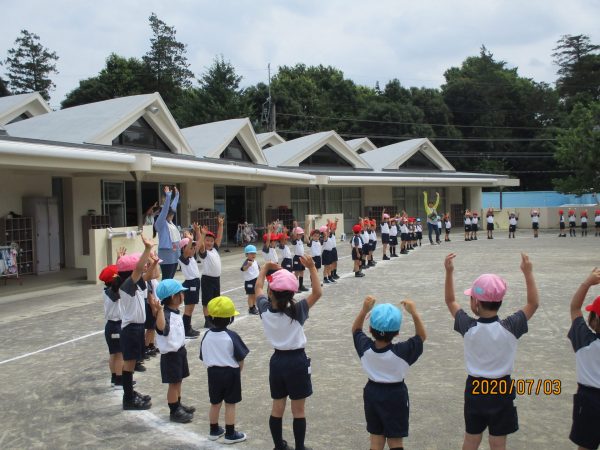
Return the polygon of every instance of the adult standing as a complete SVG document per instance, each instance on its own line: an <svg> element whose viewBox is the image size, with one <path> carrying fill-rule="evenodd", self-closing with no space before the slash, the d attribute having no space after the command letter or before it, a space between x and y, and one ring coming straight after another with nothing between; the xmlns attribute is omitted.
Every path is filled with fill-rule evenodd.
<svg viewBox="0 0 600 450"><path fill-rule="evenodd" d="M160 214L155 221L154 226L158 234L159 241L158 252L158 256L162 260L161 266L162 279L172 279L176 271L180 254L179 242L181 238L179 230L173 222L179 198L179 190L174 186L172 192L169 186L164 187L165 200L162 206ZM173 191L175 194L173 200L171 201Z"/></svg>
<svg viewBox="0 0 600 450"><path fill-rule="evenodd" d="M428 235L430 243L433 245L432 232L435 232L436 239L436 243L440 245L440 233L437 222L438 222L438 214L436 208L439 206L440 196L438 192L436 192L436 202L434 203L428 200L428 196L427 191L423 191L424 199L424 203L425 211L427 215Z"/></svg>

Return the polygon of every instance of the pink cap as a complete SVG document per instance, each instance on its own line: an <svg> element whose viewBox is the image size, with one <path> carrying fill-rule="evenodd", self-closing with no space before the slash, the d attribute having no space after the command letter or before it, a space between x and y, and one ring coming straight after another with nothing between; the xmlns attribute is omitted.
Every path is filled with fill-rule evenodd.
<svg viewBox="0 0 600 450"><path fill-rule="evenodd" d="M285 269L280 269L275 272L271 275L267 277L269 284L269 289L276 291L288 291L297 292L299 284L298 285L298 280L292 273Z"/></svg>
<svg viewBox="0 0 600 450"><path fill-rule="evenodd" d="M116 265L119 272L124 272L133 271L137 265L141 257L141 253L134 253L130 254L127 254L119 258Z"/></svg>
<svg viewBox="0 0 600 450"><path fill-rule="evenodd" d="M296 227L293 231L294 231L294 233L298 235L300 234L304 234L304 230L300 227Z"/></svg>
<svg viewBox="0 0 600 450"><path fill-rule="evenodd" d="M327 225L322 225L319 229L320 232L323 233L327 232L328 230L328 229Z"/></svg>
<svg viewBox="0 0 600 450"><path fill-rule="evenodd" d="M384 213L383 216L384 219L389 219L390 216L388 215L390 214Z"/></svg>
<svg viewBox="0 0 600 450"><path fill-rule="evenodd" d="M189 238L184 238L179 241L179 247L180 249L185 247L189 244L190 240Z"/></svg>
<svg viewBox="0 0 600 450"><path fill-rule="evenodd" d="M478 300L488 302L501 302L506 292L507 286L506 281L497 275L493 274L482 274L474 281L471 288L464 291L464 295L471 296Z"/></svg>

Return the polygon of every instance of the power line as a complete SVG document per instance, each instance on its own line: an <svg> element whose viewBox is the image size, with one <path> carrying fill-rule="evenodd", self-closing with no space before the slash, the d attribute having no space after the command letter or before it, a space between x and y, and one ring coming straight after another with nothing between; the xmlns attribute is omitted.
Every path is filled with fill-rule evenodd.
<svg viewBox="0 0 600 450"><path fill-rule="evenodd" d="M442 124L421 123L413 122L384 121L368 119L362 119L343 117L334 117L311 115L307 115L287 113L279 113L280 116L299 117L317 119L334 120L354 122L376 123L385 124L408 125L416 125L438 127L470 128L485 129L505 129L528 130L562 130L562 128L554 127L536 127L510 126L496 126L474 125L464 125Z"/></svg>

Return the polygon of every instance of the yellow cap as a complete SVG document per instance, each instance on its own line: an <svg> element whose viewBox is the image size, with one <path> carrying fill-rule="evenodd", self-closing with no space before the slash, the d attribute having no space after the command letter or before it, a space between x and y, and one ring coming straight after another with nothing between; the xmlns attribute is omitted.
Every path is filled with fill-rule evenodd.
<svg viewBox="0 0 600 450"><path fill-rule="evenodd" d="M210 300L207 307L209 316L217 318L228 318L239 315L239 312L235 308L233 301L228 297L224 296L220 296Z"/></svg>

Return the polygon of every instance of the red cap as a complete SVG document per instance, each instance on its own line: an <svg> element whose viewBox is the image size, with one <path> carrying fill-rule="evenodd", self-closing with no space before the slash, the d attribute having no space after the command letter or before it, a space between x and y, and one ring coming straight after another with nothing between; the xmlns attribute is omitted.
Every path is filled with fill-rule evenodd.
<svg viewBox="0 0 600 450"><path fill-rule="evenodd" d="M357 224L352 227L352 231L355 233L360 233L362 229L362 227L358 224Z"/></svg>
<svg viewBox="0 0 600 450"><path fill-rule="evenodd" d="M564 212L562 209L557 212L560 214L564 214Z"/></svg>
<svg viewBox="0 0 600 450"><path fill-rule="evenodd" d="M110 265L102 269L102 270L99 275L99 280L107 284L112 282L112 281L118 274L117 265Z"/></svg>
<svg viewBox="0 0 600 450"><path fill-rule="evenodd" d="M574 215L575 214L575 210L571 209L568 211L569 216L570 215Z"/></svg>
<svg viewBox="0 0 600 450"><path fill-rule="evenodd" d="M285 233L281 233L277 235L278 240L284 240L289 238L287 234Z"/></svg>
<svg viewBox="0 0 600 450"><path fill-rule="evenodd" d="M600 210L595 210L595 214L598 215L600 215Z"/></svg>
<svg viewBox="0 0 600 450"><path fill-rule="evenodd" d="M310 236L311 235L316 234L320 234L320 231L318 229L315 229L311 230Z"/></svg>
<svg viewBox="0 0 600 450"><path fill-rule="evenodd" d="M594 302L589 305L585 306L585 310L589 312L593 312L600 316L600 296L598 296L594 301Z"/></svg>
<svg viewBox="0 0 600 450"><path fill-rule="evenodd" d="M205 235L205 237L209 237L216 238L216 236L213 232L209 231L207 231Z"/></svg>
<svg viewBox="0 0 600 450"><path fill-rule="evenodd" d="M581 217L587 217L588 214L587 211L582 211L581 213Z"/></svg>

